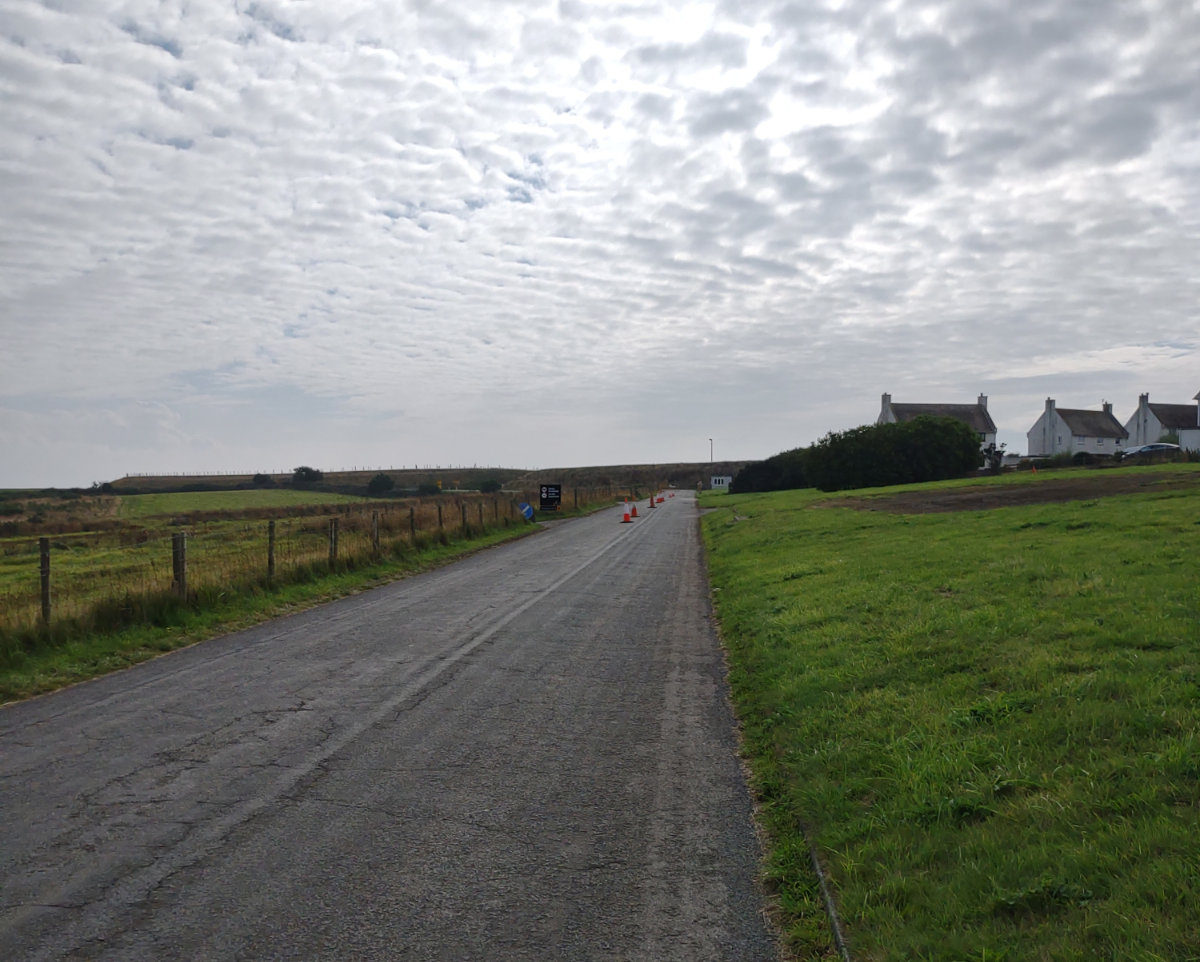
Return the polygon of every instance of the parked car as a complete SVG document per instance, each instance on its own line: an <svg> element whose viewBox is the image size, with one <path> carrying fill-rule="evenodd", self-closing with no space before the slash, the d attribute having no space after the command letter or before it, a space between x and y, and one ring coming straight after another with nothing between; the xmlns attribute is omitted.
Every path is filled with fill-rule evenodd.
<svg viewBox="0 0 1200 962"><path fill-rule="evenodd" d="M1125 450L1121 455L1121 460L1127 460L1135 458L1147 458L1157 455L1165 456L1181 451L1180 445L1163 442L1157 442L1139 446Z"/></svg>

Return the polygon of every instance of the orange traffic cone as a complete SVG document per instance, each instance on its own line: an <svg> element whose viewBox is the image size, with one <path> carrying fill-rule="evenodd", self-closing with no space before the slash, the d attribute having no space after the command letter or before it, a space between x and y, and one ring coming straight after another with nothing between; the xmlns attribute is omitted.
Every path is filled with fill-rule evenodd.
<svg viewBox="0 0 1200 962"><path fill-rule="evenodd" d="M625 509L621 523L631 523L631 518L627 503L626 502Z"/></svg>
<svg viewBox="0 0 1200 962"><path fill-rule="evenodd" d="M636 504L635 502L631 507L631 518L637 518L638 514Z"/></svg>

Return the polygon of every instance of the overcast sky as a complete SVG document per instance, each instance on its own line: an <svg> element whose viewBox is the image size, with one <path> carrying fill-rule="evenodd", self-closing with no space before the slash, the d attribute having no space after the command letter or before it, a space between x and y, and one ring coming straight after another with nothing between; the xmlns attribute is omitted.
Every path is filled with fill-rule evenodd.
<svg viewBox="0 0 1200 962"><path fill-rule="evenodd" d="M0 486L84 485L139 472L261 471L440 464L524 467L709 460L763 457L875 419L885 390L898 402L969 402L982 392L1010 450L1019 452L1048 395L1061 407L1097 409L1107 398L1123 422L1146 391L1153 401L1188 403L1200 388L1200 12L1197 0L722 0L692 3L639 0L0 0Z"/></svg>

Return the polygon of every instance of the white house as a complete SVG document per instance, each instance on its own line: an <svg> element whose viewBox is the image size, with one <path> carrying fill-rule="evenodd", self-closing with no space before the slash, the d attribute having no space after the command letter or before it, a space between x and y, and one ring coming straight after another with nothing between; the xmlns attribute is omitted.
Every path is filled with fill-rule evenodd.
<svg viewBox="0 0 1200 962"><path fill-rule="evenodd" d="M890 393L883 393L881 408L876 424L910 421L919 416L949 417L965 422L979 435L981 449L995 443L997 428L987 410L987 396L979 394L976 404L911 403L893 403Z"/></svg>
<svg viewBox="0 0 1200 962"><path fill-rule="evenodd" d="M731 475L713 475L710 481L710 489L720 491L728 491L733 478Z"/></svg>
<svg viewBox="0 0 1200 962"><path fill-rule="evenodd" d="M1112 455L1125 447L1129 434L1113 416L1111 403L1103 402L1102 411L1057 408L1055 400L1047 397L1044 411L1027 433L1028 454L1032 457L1047 456L1063 453L1073 454L1080 452Z"/></svg>
<svg viewBox="0 0 1200 962"><path fill-rule="evenodd" d="M1138 407L1131 418L1124 424L1129 436L1128 446L1134 446L1157 442L1165 435L1172 434L1177 435L1180 446L1189 450L1200 450L1200 405L1151 403L1148 393L1140 395ZM1200 393L1196 393L1195 400L1200 401Z"/></svg>

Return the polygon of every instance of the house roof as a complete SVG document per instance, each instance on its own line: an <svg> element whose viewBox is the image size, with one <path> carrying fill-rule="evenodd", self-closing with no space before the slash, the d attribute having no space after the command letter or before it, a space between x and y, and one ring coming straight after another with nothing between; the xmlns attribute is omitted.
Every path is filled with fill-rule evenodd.
<svg viewBox="0 0 1200 962"><path fill-rule="evenodd" d="M1200 426L1197 415L1197 409L1196 405L1149 403L1149 408L1164 428L1184 429L1193 428Z"/></svg>
<svg viewBox="0 0 1200 962"><path fill-rule="evenodd" d="M1075 436L1082 437L1098 437L1127 439L1129 435L1110 412L1056 408L1057 413Z"/></svg>
<svg viewBox="0 0 1200 962"><path fill-rule="evenodd" d="M892 403L890 407L898 422L909 421L919 416L951 417L964 422L979 434L996 433L997 429L985 407L978 404L933 404L911 403Z"/></svg>

